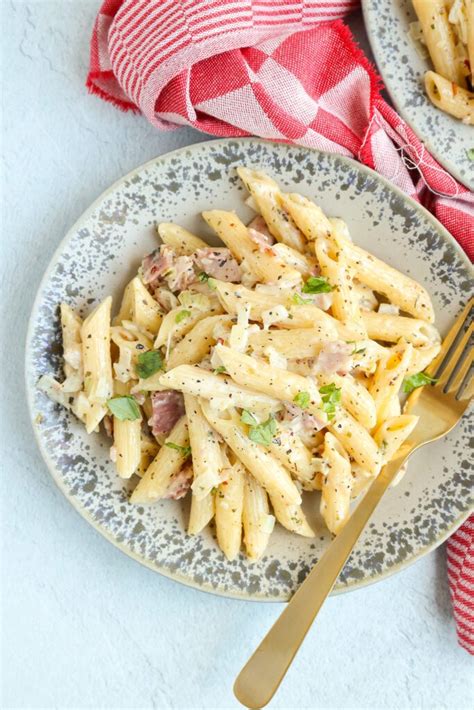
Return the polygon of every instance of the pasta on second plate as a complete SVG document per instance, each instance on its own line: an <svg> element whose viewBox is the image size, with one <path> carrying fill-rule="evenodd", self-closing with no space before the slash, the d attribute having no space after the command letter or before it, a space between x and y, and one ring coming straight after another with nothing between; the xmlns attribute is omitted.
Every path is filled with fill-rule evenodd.
<svg viewBox="0 0 474 710"><path fill-rule="evenodd" d="M437 107L467 124L474 125L474 0L412 0L419 21L411 25L411 34L415 41L419 40L426 46L435 70L425 73L425 89L430 100Z"/></svg>
<svg viewBox="0 0 474 710"><path fill-rule="evenodd" d="M349 517L351 500L365 491L385 463L394 457L417 423L417 417L402 414L399 395L430 382L422 371L440 351L440 341L429 296L422 286L352 243L347 226L341 219L328 218L319 207L301 195L282 193L276 182L260 171L239 167L238 173L250 195L248 202L257 214L247 226L232 212L213 210L203 213L204 220L226 245L217 249L174 223L157 226L163 244L144 258L136 276L127 285L116 317L111 320L112 298L106 298L84 321L66 304L61 304L65 380L61 384L48 374L38 384L54 400L71 410L92 433L102 425L113 441L110 452L120 478L136 480L130 504L153 503L161 499L191 497L188 533L197 535L214 519L218 544L230 560L238 554L243 541L249 559L258 559L264 552L276 522L295 534L311 537L315 534L302 511L302 496L308 494L332 533L337 534Z"/></svg>

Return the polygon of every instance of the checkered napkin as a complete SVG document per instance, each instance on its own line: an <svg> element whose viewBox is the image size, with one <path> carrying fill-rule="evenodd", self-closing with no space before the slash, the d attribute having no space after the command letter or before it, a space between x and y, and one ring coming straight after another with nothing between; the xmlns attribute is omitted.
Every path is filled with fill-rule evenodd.
<svg viewBox="0 0 474 710"><path fill-rule="evenodd" d="M474 254L474 194L460 184L436 162L410 128L380 96L381 81L340 19L360 4L356 0L105 0L97 17L91 41L91 57L87 85L91 92L125 110L141 111L155 127L169 130L185 124L215 136L258 136L351 156L376 170L434 213L472 258ZM473 650L474 614L473 559L474 522L466 523L449 542L451 588L460 641L469 650Z"/></svg>
<svg viewBox="0 0 474 710"><path fill-rule="evenodd" d="M256 135L354 157L382 174L407 193L430 209L455 237L470 256L474 257L474 194L461 185L438 164L408 126L379 95L380 80L340 19L358 5L358 0L145 0L105 0L96 19L91 44L91 63L87 82L89 90L125 110L140 110L156 128L169 129L186 124L216 136L237 136Z"/></svg>

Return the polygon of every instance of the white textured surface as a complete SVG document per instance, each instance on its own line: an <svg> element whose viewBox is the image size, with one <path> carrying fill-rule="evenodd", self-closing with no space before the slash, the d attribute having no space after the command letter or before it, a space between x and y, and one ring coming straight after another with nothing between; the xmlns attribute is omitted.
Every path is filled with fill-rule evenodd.
<svg viewBox="0 0 474 710"><path fill-rule="evenodd" d="M110 545L79 518L53 484L32 439L23 389L23 347L27 321L36 288L56 245L72 223L101 191L135 166L159 154L203 138L193 130L158 134L140 117L124 114L87 94L83 85L87 64L87 42L97 2L2 2L4 71L3 191L6 199L2 252L5 316L3 336L8 342L1 375L7 416L2 416L3 465L2 608L2 706L24 708L237 708L231 689L234 677L249 654L283 607L217 598L181 587L136 564ZM375 586L329 600L274 701L274 708L467 708L473 702L472 661L456 644L446 579L444 550L438 550L399 575ZM360 20L351 22L361 38Z"/></svg>

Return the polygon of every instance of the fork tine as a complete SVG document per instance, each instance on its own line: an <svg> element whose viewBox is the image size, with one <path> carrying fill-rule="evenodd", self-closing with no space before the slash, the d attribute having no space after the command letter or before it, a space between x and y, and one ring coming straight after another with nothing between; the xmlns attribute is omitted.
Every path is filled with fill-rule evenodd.
<svg viewBox="0 0 474 710"><path fill-rule="evenodd" d="M474 322L469 327L465 332L449 358L446 358L446 365L439 379L439 385L443 385L447 383L461 359L467 344L474 331Z"/></svg>
<svg viewBox="0 0 474 710"><path fill-rule="evenodd" d="M426 368L425 373L434 378L450 349L464 325L467 318L474 304L474 297L472 297L456 320L443 342L440 352L430 365Z"/></svg>
<svg viewBox="0 0 474 710"><path fill-rule="evenodd" d="M460 389L462 385L465 378L474 362L474 348L471 348L455 376L448 390L446 390L450 393L457 393Z"/></svg>

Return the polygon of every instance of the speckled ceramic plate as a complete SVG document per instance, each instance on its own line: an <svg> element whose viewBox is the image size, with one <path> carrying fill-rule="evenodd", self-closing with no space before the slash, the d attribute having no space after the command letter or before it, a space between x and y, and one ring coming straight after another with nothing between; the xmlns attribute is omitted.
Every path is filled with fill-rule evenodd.
<svg viewBox="0 0 474 710"><path fill-rule="evenodd" d="M367 33L376 62L395 107L434 156L450 173L469 188L474 189L474 163L468 159L467 150L474 147L474 126L468 126L438 109L429 101L424 90L423 78L426 71L432 68L431 60L420 56L408 32L410 22L417 19L410 0L361 0Z"/></svg>
<svg viewBox="0 0 474 710"><path fill-rule="evenodd" d="M88 436L74 417L48 400L34 385L43 373L61 374L60 334L57 304L64 300L84 314L109 293L117 299L145 253L156 245L154 224L158 221L176 221L199 234L208 234L199 212L211 208L235 209L245 219L252 215L243 203L244 192L234 167L243 164L264 169L280 181L284 189L300 192L316 200L328 214L345 218L356 242L422 282L432 294L440 328L446 330L469 292L470 266L455 242L432 216L375 173L350 160L332 155L251 139L206 142L165 155L133 171L105 192L76 223L59 247L42 282L32 314L27 345L26 375L31 415L40 449L56 483L75 507L98 531L130 556L153 569L186 584L228 596L265 600L286 600L329 543L329 536L316 512L318 493L305 500L305 510L318 535L312 540L295 536L278 527L273 534L267 553L257 564L250 564L243 555L229 563L218 549L210 529L201 537L188 537L184 531L188 505L166 500L147 508L129 505L126 485L117 477L108 456L109 442L99 435ZM467 420L449 436L415 455L403 483L388 492L346 566L336 588L342 590L369 583L401 568L440 543L466 516L471 505L468 464L463 453L467 451Z"/></svg>

